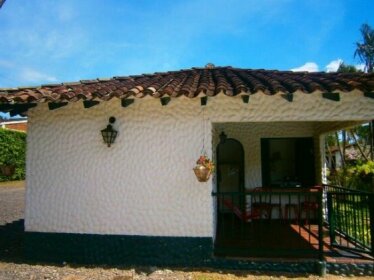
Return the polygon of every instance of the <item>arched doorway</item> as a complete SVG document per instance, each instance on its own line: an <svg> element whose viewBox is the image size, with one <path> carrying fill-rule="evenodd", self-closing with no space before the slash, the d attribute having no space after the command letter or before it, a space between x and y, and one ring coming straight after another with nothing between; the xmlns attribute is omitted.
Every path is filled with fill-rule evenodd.
<svg viewBox="0 0 374 280"><path fill-rule="evenodd" d="M217 193L236 193L244 191L244 150L242 144L238 140L231 138L227 138L226 134L223 131L220 135L220 141L217 147ZM233 203L239 206L243 206L243 203L239 199L239 195L233 195L232 198Z"/></svg>
<svg viewBox="0 0 374 280"><path fill-rule="evenodd" d="M236 217L234 213L245 211L245 202L242 193L244 190L244 150L242 145L238 140L231 138L227 138L226 134L223 131L220 135L220 141L217 147L216 152L217 176L217 191L216 195L217 201L217 215L215 247L215 254L220 255L225 254L225 246L227 246L227 233L231 234L242 224ZM224 250L221 252L221 247Z"/></svg>

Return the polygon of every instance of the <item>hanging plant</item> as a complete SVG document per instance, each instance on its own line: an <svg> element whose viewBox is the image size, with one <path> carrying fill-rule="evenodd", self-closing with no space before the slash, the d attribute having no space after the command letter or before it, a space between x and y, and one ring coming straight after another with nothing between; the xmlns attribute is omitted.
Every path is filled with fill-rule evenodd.
<svg viewBox="0 0 374 280"><path fill-rule="evenodd" d="M215 166L213 162L205 155L201 155L198 160L197 159L196 165L193 169L196 176L199 182L205 182L209 180L210 176L214 170Z"/></svg>
<svg viewBox="0 0 374 280"><path fill-rule="evenodd" d="M206 129L205 118L204 109L205 105L204 104L202 111L202 118L203 120L202 125L203 143L202 148L200 154L200 156L196 162L196 166L193 169L194 172L199 182L206 182L209 180L210 176L214 171L215 166L212 160L209 159L206 154L205 145L205 141Z"/></svg>

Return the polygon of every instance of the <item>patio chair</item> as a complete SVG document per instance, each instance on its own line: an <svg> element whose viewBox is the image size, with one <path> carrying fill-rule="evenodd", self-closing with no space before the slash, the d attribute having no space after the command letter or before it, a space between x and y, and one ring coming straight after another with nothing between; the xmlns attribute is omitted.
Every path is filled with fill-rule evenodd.
<svg viewBox="0 0 374 280"><path fill-rule="evenodd" d="M315 218L317 218L318 214L319 205L317 202L313 201L306 200L300 204L300 216L301 218L304 211L305 213L305 224L309 224L309 221L312 216Z"/></svg>
<svg viewBox="0 0 374 280"><path fill-rule="evenodd" d="M318 216L318 212L320 205L317 200L316 192L315 191L322 192L323 190L324 189L320 186L315 186L311 188L314 192L307 195L305 195L305 199L300 204L300 216L301 220L304 212L305 214L305 224L309 224L310 219L312 218L316 219Z"/></svg>
<svg viewBox="0 0 374 280"><path fill-rule="evenodd" d="M224 206L225 206L233 212L238 218L244 222L249 222L253 220L251 219L256 219L260 218L260 213L256 211L244 211L240 210L240 208L234 204L232 200L227 198L222 200Z"/></svg>
<svg viewBox="0 0 374 280"><path fill-rule="evenodd" d="M284 209L285 207L284 219L287 220L291 219L293 210L294 218L299 224L303 220L305 224L309 223L310 218L315 218L318 216L319 202L315 201L316 197L310 192L301 192L297 197L298 202L293 202L289 201L289 202L285 204ZM317 187L313 187L313 189L319 189L318 185ZM305 219L303 216L304 213Z"/></svg>
<svg viewBox="0 0 374 280"><path fill-rule="evenodd" d="M266 188L262 187L257 187L253 189L252 202L252 209L258 212L259 212L261 217L263 216L268 219L271 219L272 215L273 209L278 209L279 213L279 218L281 219L283 218L282 207L280 201L278 202L280 203L273 203L272 200L272 195L271 191L266 191Z"/></svg>
<svg viewBox="0 0 374 280"><path fill-rule="evenodd" d="M298 203L286 203L284 209L285 207L285 212L283 218L285 220L291 220L292 212L293 212L295 221L299 221L300 218L299 205Z"/></svg>

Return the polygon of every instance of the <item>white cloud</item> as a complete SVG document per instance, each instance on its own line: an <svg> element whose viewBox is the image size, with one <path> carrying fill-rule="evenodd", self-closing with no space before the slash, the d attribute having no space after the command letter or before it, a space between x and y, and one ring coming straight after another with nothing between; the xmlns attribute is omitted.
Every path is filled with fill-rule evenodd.
<svg viewBox="0 0 374 280"><path fill-rule="evenodd" d="M301 72L305 71L310 72L318 72L319 70L319 69L318 65L314 62L306 62L305 64L299 67L291 69L291 71L297 72Z"/></svg>
<svg viewBox="0 0 374 280"><path fill-rule="evenodd" d="M57 78L38 71L34 69L30 68L23 68L20 72L20 78L22 81L34 83L49 82L53 82L57 81Z"/></svg>
<svg viewBox="0 0 374 280"><path fill-rule="evenodd" d="M306 71L311 72L318 72L319 70L319 66L314 62L306 62L304 65L291 69L291 71L298 72ZM336 72L343 61L343 60L339 58L329 62L325 67L325 71L328 72ZM357 64L359 65L355 65L356 69L361 70L363 70L365 66L364 64Z"/></svg>
<svg viewBox="0 0 374 280"><path fill-rule="evenodd" d="M36 84L56 82L57 80L56 76L49 75L38 70L34 67L25 66L20 63L15 62L10 60L0 60L0 88L3 87L15 86L23 85L28 84L26 85Z"/></svg>
<svg viewBox="0 0 374 280"><path fill-rule="evenodd" d="M355 65L355 68L358 70L365 71L365 64L359 64Z"/></svg>
<svg viewBox="0 0 374 280"><path fill-rule="evenodd" d="M337 59L332 61L328 64L325 66L326 72L336 72L338 69L341 63L343 63L343 60L339 58Z"/></svg>
<svg viewBox="0 0 374 280"><path fill-rule="evenodd" d="M345 63L344 62L341 58L334 60L330 62L330 63L325 66L326 72L336 72L338 69L341 63ZM365 64L358 64L356 65L352 65L358 70L364 71L365 67Z"/></svg>

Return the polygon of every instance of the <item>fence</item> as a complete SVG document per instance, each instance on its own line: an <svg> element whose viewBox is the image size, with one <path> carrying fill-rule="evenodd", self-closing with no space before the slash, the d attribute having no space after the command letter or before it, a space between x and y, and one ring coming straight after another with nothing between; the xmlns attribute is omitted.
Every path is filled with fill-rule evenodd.
<svg viewBox="0 0 374 280"><path fill-rule="evenodd" d="M322 191L317 189L266 189L262 188L244 192L217 192L211 194L216 198L217 208L217 223L215 245L215 255L258 257L310 257L323 259L322 210Z"/></svg>
<svg viewBox="0 0 374 280"><path fill-rule="evenodd" d="M339 247L350 250L368 253L374 256L374 242L373 238L374 230L374 225L373 221L374 217L374 194L345 188L328 185L325 185L324 188L327 196L327 200L325 206L325 212L328 218L326 221L329 229L330 241L332 246Z"/></svg>

